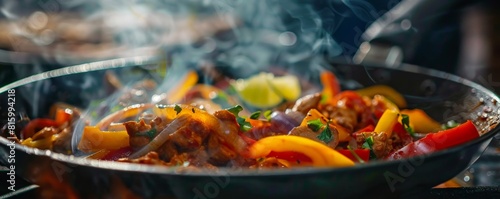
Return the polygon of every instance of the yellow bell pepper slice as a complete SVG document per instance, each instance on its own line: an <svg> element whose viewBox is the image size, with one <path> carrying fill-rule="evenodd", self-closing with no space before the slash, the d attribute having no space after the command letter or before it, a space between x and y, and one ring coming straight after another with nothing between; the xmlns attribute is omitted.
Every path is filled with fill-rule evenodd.
<svg viewBox="0 0 500 199"><path fill-rule="evenodd" d="M327 124L327 123L329 119L327 118L316 109L310 109L306 116L301 123L300 126L304 126L306 127L308 126L307 123L314 120L319 119L323 124ZM339 134L339 141L342 142L347 142L349 141L351 137L349 132L348 131L348 130L343 127L342 126L330 123L330 125L333 125L337 130Z"/></svg>
<svg viewBox="0 0 500 199"><path fill-rule="evenodd" d="M374 130L375 132L380 133L386 133L388 136L389 138L392 134L393 128L396 123L397 123L399 114L398 112L390 109L386 109L381 117L378 122Z"/></svg>
<svg viewBox="0 0 500 199"><path fill-rule="evenodd" d="M35 148L40 149L47 149L51 150L54 137L54 135L52 135L52 136L37 140L33 141L31 137L22 141L21 144L26 146Z"/></svg>
<svg viewBox="0 0 500 199"><path fill-rule="evenodd" d="M401 114L405 114L409 116L409 121L410 125L416 133L427 134L425 133L436 132L440 130L441 130L441 126L438 122L433 119L422 110L420 109L405 109L400 111ZM397 121L401 122L401 116Z"/></svg>
<svg viewBox="0 0 500 199"><path fill-rule="evenodd" d="M180 116L186 114L191 114L198 113L202 112L202 113L206 114L206 111L200 109L190 105L181 104L177 105L178 104L174 105L159 105L154 107L153 109L153 113L158 116L164 118L167 122L171 121Z"/></svg>
<svg viewBox="0 0 500 199"><path fill-rule="evenodd" d="M85 126L83 132L82 137L78 145L78 149L85 152L95 152L103 149L114 150L129 146L129 136L127 131L101 131L98 127L92 126Z"/></svg>
<svg viewBox="0 0 500 199"><path fill-rule="evenodd" d="M407 105L406 101L402 95L399 92L392 88L388 86L384 85L375 85L373 86L367 87L362 89L356 90L357 93L363 96L374 97L372 96L378 95L376 94L382 95L387 98L391 101L395 103L399 108L405 108Z"/></svg>
<svg viewBox="0 0 500 199"><path fill-rule="evenodd" d="M169 104L172 103L176 103L180 101L191 88L192 87L198 82L198 78L199 78L195 70L190 70L185 75L181 81L179 81L177 85L172 89L168 91L166 95L166 99Z"/></svg>
<svg viewBox="0 0 500 199"><path fill-rule="evenodd" d="M378 94L373 97L374 100L377 100L383 103L387 109L393 110L394 111L399 112L400 110L397 105L386 97L382 95L378 95Z"/></svg>
<svg viewBox="0 0 500 199"><path fill-rule="evenodd" d="M281 135L277 136L271 136L259 140L249 147L249 154L250 158L255 158L255 159L267 157L271 152L296 152L307 156L311 161L311 166L324 167L347 167L355 165L353 161L331 148L323 144L304 137L288 135Z"/></svg>

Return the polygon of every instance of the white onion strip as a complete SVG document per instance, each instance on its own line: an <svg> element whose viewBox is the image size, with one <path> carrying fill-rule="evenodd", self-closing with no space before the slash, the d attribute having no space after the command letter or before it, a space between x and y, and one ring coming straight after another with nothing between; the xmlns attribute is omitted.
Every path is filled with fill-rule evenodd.
<svg viewBox="0 0 500 199"><path fill-rule="evenodd" d="M148 152L157 150L160 146L164 144L168 138L170 134L174 133L181 127L185 125L190 125L188 124L187 124L189 120L192 116L191 114L184 114L179 116L173 121L164 129L149 143L138 151L130 155L129 158L132 159L138 158L143 156L147 154Z"/></svg>
<svg viewBox="0 0 500 199"><path fill-rule="evenodd" d="M147 109L154 107L154 104L136 104L134 105L128 106L121 110L113 113L107 116L100 121L95 126L101 130L105 130L109 125L115 121L121 120L138 114L139 113Z"/></svg>

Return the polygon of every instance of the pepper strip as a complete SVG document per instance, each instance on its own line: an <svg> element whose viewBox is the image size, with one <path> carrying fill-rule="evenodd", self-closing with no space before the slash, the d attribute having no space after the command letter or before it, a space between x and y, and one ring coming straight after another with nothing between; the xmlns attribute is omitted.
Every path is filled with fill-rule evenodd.
<svg viewBox="0 0 500 199"><path fill-rule="evenodd" d="M431 132L435 132L439 130L441 130L441 126L438 122L433 119L422 110L420 109L414 109L410 110L408 109L404 109L406 110L401 110L400 114L405 114L409 116L410 119L409 122L414 131L418 133L425 134ZM399 118L398 121L401 121L401 118Z"/></svg>
<svg viewBox="0 0 500 199"><path fill-rule="evenodd" d="M103 149L114 150L129 146L129 136L127 131L101 131L98 127L92 126L85 126L84 128L82 137L78 145L78 149L87 152L95 152Z"/></svg>
<svg viewBox="0 0 500 199"><path fill-rule="evenodd" d="M329 100L333 98L333 96L334 96L341 92L341 88L338 80L336 76L330 71L322 71L320 75L320 80L322 84L323 88L322 93L325 100Z"/></svg>
<svg viewBox="0 0 500 199"><path fill-rule="evenodd" d="M398 116L399 116L398 112L394 111L395 110L386 109L378 122L374 130L375 132L380 133L386 133L388 136L389 138L392 134L392 133L394 126L397 122Z"/></svg>
<svg viewBox="0 0 500 199"><path fill-rule="evenodd" d="M445 149L465 143L476 138L480 136L478 131L474 124L469 120L468 121L454 128L437 132L438 133L429 133L423 138L409 144L389 155L387 159L392 160L406 158L419 155L428 154L437 151Z"/></svg>
<svg viewBox="0 0 500 199"><path fill-rule="evenodd" d="M356 90L357 93L363 96L373 97L374 96L378 94L382 95L387 98L393 102L400 108L405 108L407 105L406 101L402 95L397 91L391 87L384 85L375 85L373 86L372 86Z"/></svg>
<svg viewBox="0 0 500 199"><path fill-rule="evenodd" d="M302 154L308 157L311 161L311 166L324 167L344 167L353 166L354 162L337 151L321 143L300 136L284 135L280 135L278 136L271 136L259 140L249 147L248 153L250 158L255 158L255 159L268 157L273 152L277 153L288 152L294 152Z"/></svg>

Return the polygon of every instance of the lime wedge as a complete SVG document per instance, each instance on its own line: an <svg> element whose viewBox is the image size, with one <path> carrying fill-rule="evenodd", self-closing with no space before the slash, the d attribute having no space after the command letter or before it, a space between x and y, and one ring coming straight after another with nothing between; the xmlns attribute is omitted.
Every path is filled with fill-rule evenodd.
<svg viewBox="0 0 500 199"><path fill-rule="evenodd" d="M242 79L238 80L234 83L234 87L241 99L250 105L259 108L267 108L275 106L282 102L283 98L273 89L269 83L269 81L273 79L273 75L269 73L261 73L244 80Z"/></svg>
<svg viewBox="0 0 500 199"><path fill-rule="evenodd" d="M301 89L299 81L297 77L290 75L286 75L279 77L275 77L269 80L269 82L277 94L281 96L286 100L291 101L295 100L299 98L301 94Z"/></svg>

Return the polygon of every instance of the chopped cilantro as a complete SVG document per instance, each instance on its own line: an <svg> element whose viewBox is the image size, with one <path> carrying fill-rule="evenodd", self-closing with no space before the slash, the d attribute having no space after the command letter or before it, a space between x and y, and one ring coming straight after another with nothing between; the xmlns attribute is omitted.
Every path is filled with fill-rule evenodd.
<svg viewBox="0 0 500 199"><path fill-rule="evenodd" d="M409 116L405 114L400 115L402 116L401 123L402 121L403 126L408 133L412 136L416 135L415 134L414 130L413 129L409 124L410 123L409 120Z"/></svg>
<svg viewBox="0 0 500 199"><path fill-rule="evenodd" d="M374 143L373 136L370 136L366 138L364 144L363 142L362 148L369 149L370 151L370 159L375 159L376 157L375 152L374 154L373 147Z"/></svg>
<svg viewBox="0 0 500 199"><path fill-rule="evenodd" d="M322 131L317 137L317 138L326 143L328 143L332 141L333 139L333 135L328 123L327 123L323 130Z"/></svg>
<svg viewBox="0 0 500 199"><path fill-rule="evenodd" d="M139 136L145 136L149 138L151 140L153 139L157 131L156 132L156 128L151 128L150 130L143 132L137 133L134 135Z"/></svg>
<svg viewBox="0 0 500 199"><path fill-rule="evenodd" d="M320 119L314 119L316 120L311 120L307 121L307 126L312 130L316 132L320 130L325 124L322 123Z"/></svg>
<svg viewBox="0 0 500 199"><path fill-rule="evenodd" d="M246 119L241 117L238 115L243 109L244 108L239 105L236 105L236 106L226 109L234 115L235 115L237 121L240 126L240 130L244 132L245 132L251 129L252 127L250 123L246 121Z"/></svg>
<svg viewBox="0 0 500 199"><path fill-rule="evenodd" d="M243 109L244 108L239 105L236 105L236 106L225 109L232 113L236 116L238 116L239 112L241 112Z"/></svg>
<svg viewBox="0 0 500 199"><path fill-rule="evenodd" d="M178 105L176 104L174 108L174 109L176 112L176 114L179 114L182 110L182 108Z"/></svg>
<svg viewBox="0 0 500 199"><path fill-rule="evenodd" d="M363 143L362 147L366 149L372 149L374 141L372 136L370 136L366 138L364 143Z"/></svg>
<svg viewBox="0 0 500 199"><path fill-rule="evenodd" d="M263 115L269 122L271 120L271 116L272 112L271 110L268 110L264 112Z"/></svg>
<svg viewBox="0 0 500 199"><path fill-rule="evenodd" d="M257 111L253 113L252 113L249 118L252 119L258 119L260 116L261 115L261 111Z"/></svg>
<svg viewBox="0 0 500 199"><path fill-rule="evenodd" d="M240 125L240 129L244 132L245 132L251 129L252 127L250 123L245 120L246 119L238 116L237 119L238 124Z"/></svg>

